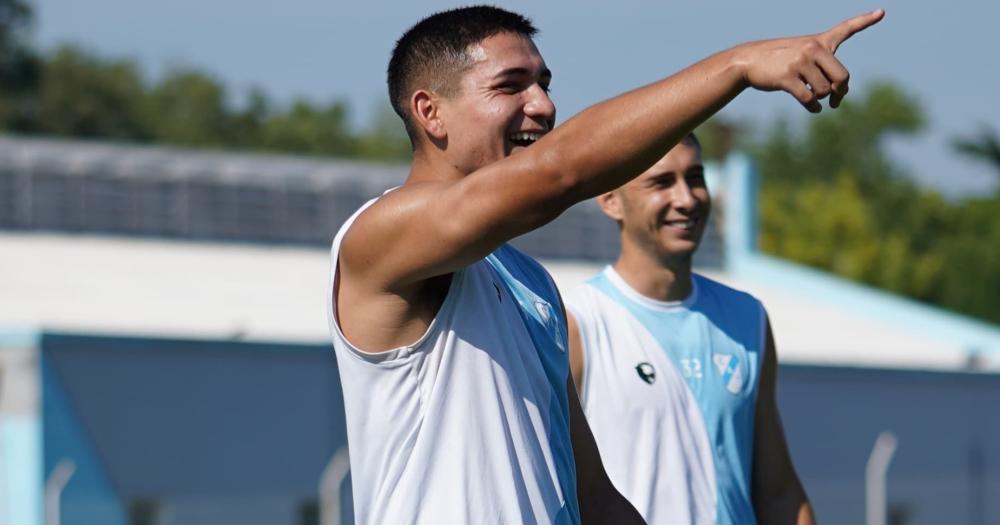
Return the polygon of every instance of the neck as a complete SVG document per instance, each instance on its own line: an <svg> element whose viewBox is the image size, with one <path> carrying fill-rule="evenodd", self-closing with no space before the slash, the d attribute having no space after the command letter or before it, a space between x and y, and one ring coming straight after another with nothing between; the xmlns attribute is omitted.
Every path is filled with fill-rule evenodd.
<svg viewBox="0 0 1000 525"><path fill-rule="evenodd" d="M689 297L692 291L692 282L691 259L690 255L666 259L661 259L639 250L628 247L623 238L623 248L621 254L613 267L626 283L642 295L659 301L681 301Z"/></svg>
<svg viewBox="0 0 1000 525"><path fill-rule="evenodd" d="M405 183L428 182L435 181L456 180L460 179L467 175L461 172L453 165L448 160L445 156L437 152L431 152L427 151L426 147L417 147L413 154L410 172L408 177Z"/></svg>

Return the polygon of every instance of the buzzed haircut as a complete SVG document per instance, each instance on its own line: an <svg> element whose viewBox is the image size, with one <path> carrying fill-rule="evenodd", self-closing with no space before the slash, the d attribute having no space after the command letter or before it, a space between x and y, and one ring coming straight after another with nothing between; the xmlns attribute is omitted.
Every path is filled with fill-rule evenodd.
<svg viewBox="0 0 1000 525"><path fill-rule="evenodd" d="M470 47L489 37L505 32L520 34L530 38L538 32L529 19L519 14L492 6L470 6L439 12L424 19L405 32L397 42L390 59L387 74L389 97L394 110L402 119L412 143L415 147L419 136L417 127L409 110L409 98L416 89L429 89L447 97L457 92L461 75L474 62L468 52Z"/></svg>

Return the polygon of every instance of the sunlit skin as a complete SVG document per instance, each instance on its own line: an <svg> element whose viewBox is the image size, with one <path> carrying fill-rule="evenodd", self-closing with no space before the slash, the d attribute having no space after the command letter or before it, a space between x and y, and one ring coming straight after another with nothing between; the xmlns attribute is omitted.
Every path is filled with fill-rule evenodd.
<svg viewBox="0 0 1000 525"><path fill-rule="evenodd" d="M600 196L597 200L605 213L618 222L622 230L622 251L615 265L617 271L631 286L644 295L663 300L681 300L691 293L691 261L705 231L711 207L711 199L706 183L700 149L689 137L677 145L655 164L639 176L617 190Z"/></svg>
<svg viewBox="0 0 1000 525"><path fill-rule="evenodd" d="M534 140L521 140L514 134L529 133L543 135L552 130L555 124L556 107L547 94L552 75L531 39L512 33L501 33L483 40L468 52L475 62L463 74L459 88L452 96L436 96L438 117L448 126L432 135L431 140L448 159L454 171L429 170L429 175L437 179L460 177L500 160L530 145ZM417 91L414 95L415 104L435 95L426 91Z"/></svg>

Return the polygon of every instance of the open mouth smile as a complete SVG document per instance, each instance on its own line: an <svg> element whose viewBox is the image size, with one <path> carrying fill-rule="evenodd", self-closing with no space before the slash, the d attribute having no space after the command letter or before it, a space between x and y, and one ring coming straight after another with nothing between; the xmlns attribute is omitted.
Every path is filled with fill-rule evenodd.
<svg viewBox="0 0 1000 525"><path fill-rule="evenodd" d="M668 220L663 223L668 227L677 229L689 232L694 230L697 226L700 220L696 218L686 218L688 219Z"/></svg>
<svg viewBox="0 0 1000 525"><path fill-rule="evenodd" d="M509 139L515 146L526 147L531 145L541 138L545 134L542 132L516 132L518 133L513 133L508 136Z"/></svg>

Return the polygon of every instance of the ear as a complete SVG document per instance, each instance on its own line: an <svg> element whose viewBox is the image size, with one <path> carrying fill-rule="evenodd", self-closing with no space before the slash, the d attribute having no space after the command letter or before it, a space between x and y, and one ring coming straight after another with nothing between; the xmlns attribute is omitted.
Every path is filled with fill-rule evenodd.
<svg viewBox="0 0 1000 525"><path fill-rule="evenodd" d="M440 101L437 95L431 91L423 90L416 90L411 97L411 113L416 124L422 129L433 139L443 140L448 136L442 119L440 113Z"/></svg>
<svg viewBox="0 0 1000 525"><path fill-rule="evenodd" d="M595 199L603 212L610 218L618 222L622 222L624 217L622 198L619 189L599 195Z"/></svg>

